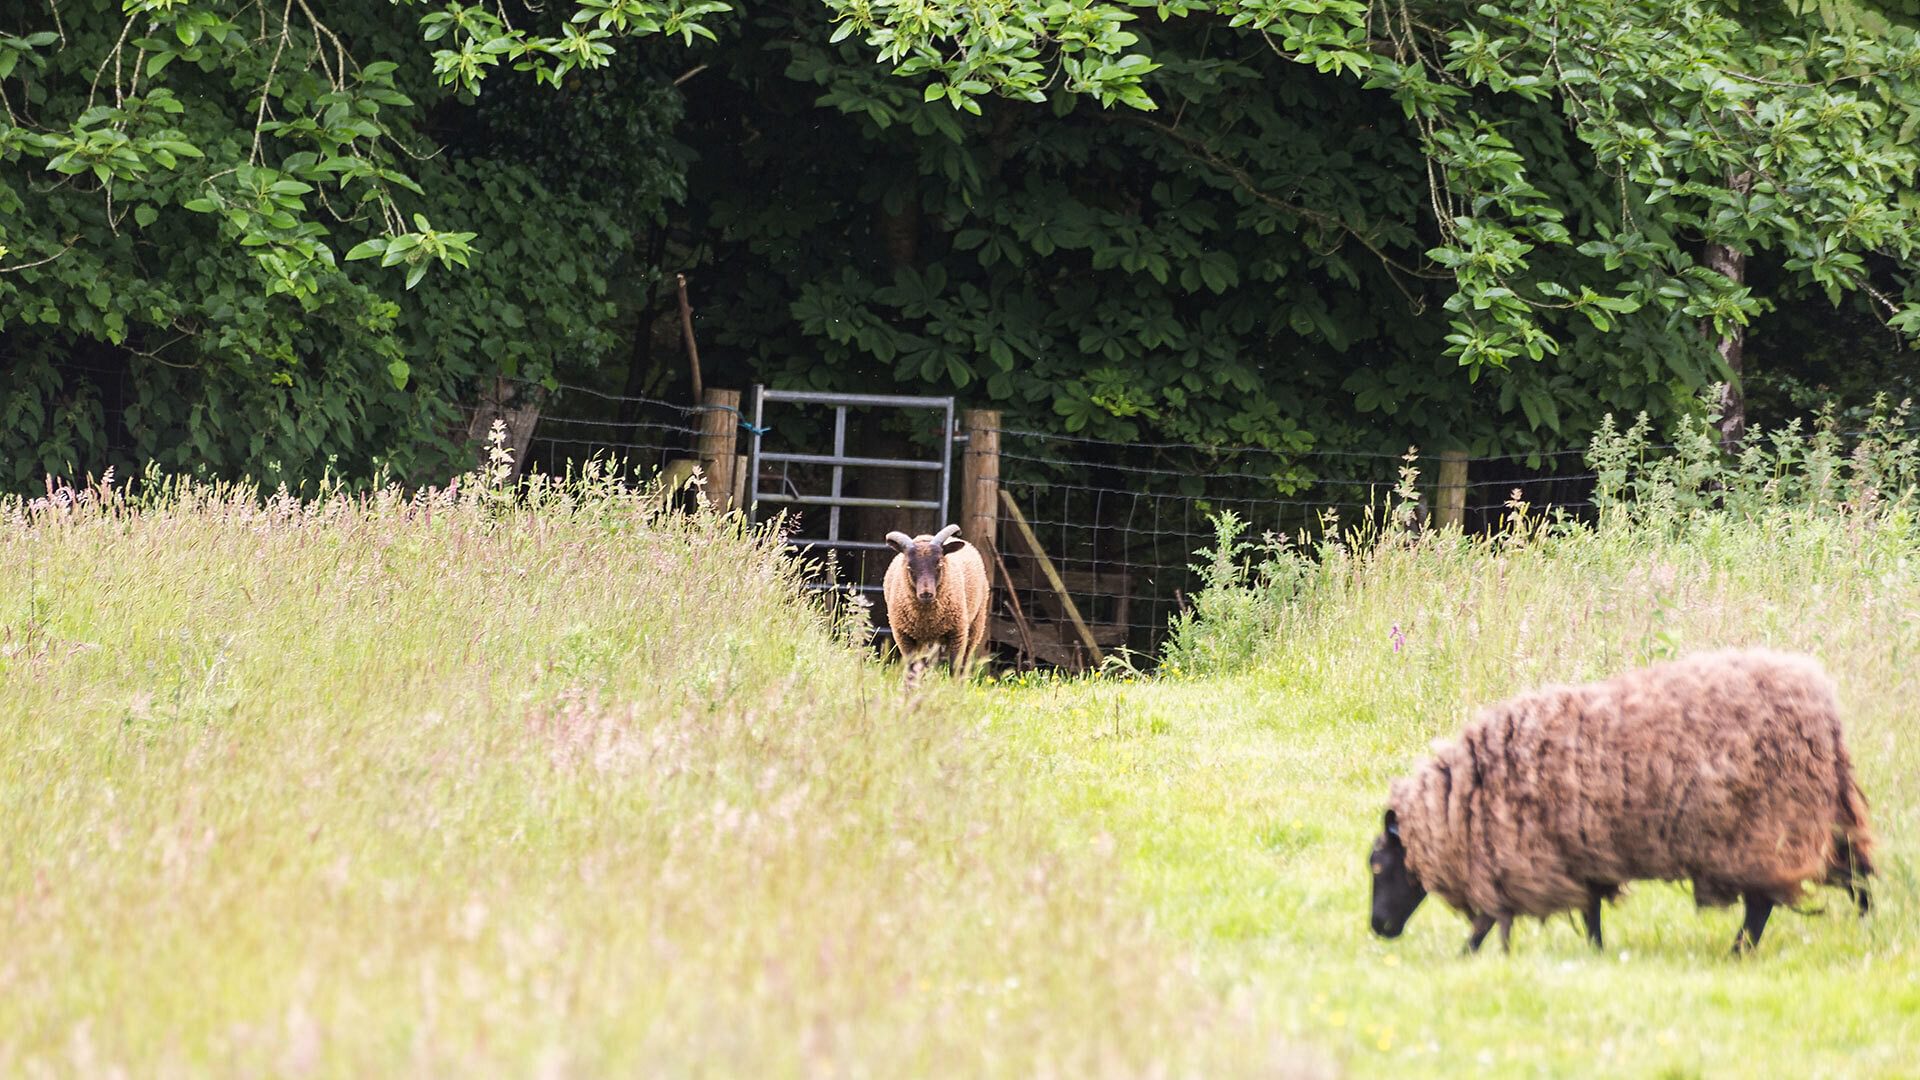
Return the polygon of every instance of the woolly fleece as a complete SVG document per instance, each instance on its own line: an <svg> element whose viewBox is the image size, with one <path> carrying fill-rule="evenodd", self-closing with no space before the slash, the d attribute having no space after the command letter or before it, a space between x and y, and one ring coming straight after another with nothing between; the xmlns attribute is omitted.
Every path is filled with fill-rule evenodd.
<svg viewBox="0 0 1920 1080"><path fill-rule="evenodd" d="M1543 916L1581 907L1591 894L1609 895L1631 879L1692 880L1698 905L1728 905L1746 888L1791 904L1808 881L1845 881L1848 841L1859 866L1868 868L1872 842L1867 812L1842 734L1834 685L1811 658L1763 650L1708 652L1634 671L1603 682L1547 688L1489 707L1410 775L1392 783L1390 796L1411 871L1426 888L1466 914Z"/></svg>

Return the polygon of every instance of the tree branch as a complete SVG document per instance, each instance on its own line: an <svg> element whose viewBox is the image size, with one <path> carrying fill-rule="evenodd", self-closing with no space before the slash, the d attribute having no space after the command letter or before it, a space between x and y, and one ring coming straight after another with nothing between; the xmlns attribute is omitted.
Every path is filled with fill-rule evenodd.
<svg viewBox="0 0 1920 1080"><path fill-rule="evenodd" d="M4 266L0 266L0 273L11 273L47 264L61 257L74 247L80 238L80 234L76 234L65 241L61 249L53 254L41 259L31 262Z"/></svg>
<svg viewBox="0 0 1920 1080"><path fill-rule="evenodd" d="M249 164L259 164L262 148L262 130L267 112L270 93L279 64L290 37L290 17L294 0L288 0L283 12L278 42L267 77L261 90L251 151L249 157Z"/></svg>
<svg viewBox="0 0 1920 1080"><path fill-rule="evenodd" d="M1417 309L1424 309L1424 302L1401 282L1395 272L1419 280L1448 281L1452 276L1425 269L1405 266L1388 254L1369 237L1336 216L1282 200L1263 190L1245 169L1225 159L1202 141L1146 116L1128 115L1124 121L1155 131L1181 145L1188 153L1229 177L1249 196L1274 208L1351 237L1376 257L1388 270L1389 279L1408 302Z"/></svg>

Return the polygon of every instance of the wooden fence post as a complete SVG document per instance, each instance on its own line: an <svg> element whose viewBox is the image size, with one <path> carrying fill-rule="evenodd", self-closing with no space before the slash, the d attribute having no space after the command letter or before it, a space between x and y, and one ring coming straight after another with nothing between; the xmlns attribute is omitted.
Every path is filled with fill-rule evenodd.
<svg viewBox="0 0 1920 1080"><path fill-rule="evenodd" d="M1437 523L1440 528L1463 529L1468 479L1468 460L1465 450L1441 451L1438 456L1439 466L1436 489Z"/></svg>
<svg viewBox="0 0 1920 1080"><path fill-rule="evenodd" d="M997 551L997 527L1000 514L999 494L1000 410L968 410L962 413L962 428L967 440L962 458L960 534L970 543L988 553Z"/></svg>
<svg viewBox="0 0 1920 1080"><path fill-rule="evenodd" d="M705 490L708 499L715 508L724 511L734 506L736 460L735 450L740 422L739 406L742 392L735 390L708 389L702 394L697 453L707 481Z"/></svg>

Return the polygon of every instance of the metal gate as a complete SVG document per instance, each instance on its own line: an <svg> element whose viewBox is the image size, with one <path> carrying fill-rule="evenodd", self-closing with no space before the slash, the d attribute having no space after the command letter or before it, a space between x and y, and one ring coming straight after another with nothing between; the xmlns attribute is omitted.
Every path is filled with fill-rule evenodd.
<svg viewBox="0 0 1920 1080"><path fill-rule="evenodd" d="M857 551L890 550L884 540L850 539L842 533L842 509L852 508L928 509L938 511L936 528L948 522L954 435L954 398L855 394L773 390L757 385L752 390L750 441L748 460L747 504L757 519L763 507L801 506L827 508L825 535L789 536L790 547ZM941 415L939 455L935 460L853 457L846 454L848 409L877 408L938 411ZM831 454L767 449L766 405L827 406L834 410ZM843 494L846 468L891 468L939 473L937 499L893 499L850 496ZM821 466L830 470L829 490L824 493L803 491L789 479L786 465ZM778 485L771 488L763 485L763 465L783 465ZM844 587L821 581L808 587L820 589ZM880 585L858 585L863 592L880 592Z"/></svg>

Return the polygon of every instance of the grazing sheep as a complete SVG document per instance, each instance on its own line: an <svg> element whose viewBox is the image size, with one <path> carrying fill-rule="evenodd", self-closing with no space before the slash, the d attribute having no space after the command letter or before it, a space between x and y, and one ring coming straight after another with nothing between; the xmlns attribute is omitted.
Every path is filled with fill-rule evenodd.
<svg viewBox="0 0 1920 1080"><path fill-rule="evenodd" d="M945 649L956 672L964 672L987 639L989 587L984 564L978 550L956 536L960 526L950 524L936 534L910 537L900 531L887 534L887 541L898 553L886 573L884 587L889 625L907 668L907 685L914 686L939 649Z"/></svg>
<svg viewBox="0 0 1920 1080"><path fill-rule="evenodd" d="M1746 919L1733 944L1736 954L1756 946L1773 906L1798 901L1807 881L1846 887L1863 915L1868 911L1872 845L1867 809L1844 743L1833 684L1812 658L1763 650L1703 653L1584 685L1550 687L1486 708L1454 740L1435 743L1435 755L1392 784L1382 832L1371 853L1374 932L1395 938L1429 890L1473 920L1467 951L1476 951L1496 922L1507 947L1513 917L1582 910L1592 945L1601 945L1600 905L1632 880L1691 880L1697 906L1724 906L1744 899Z"/></svg>

